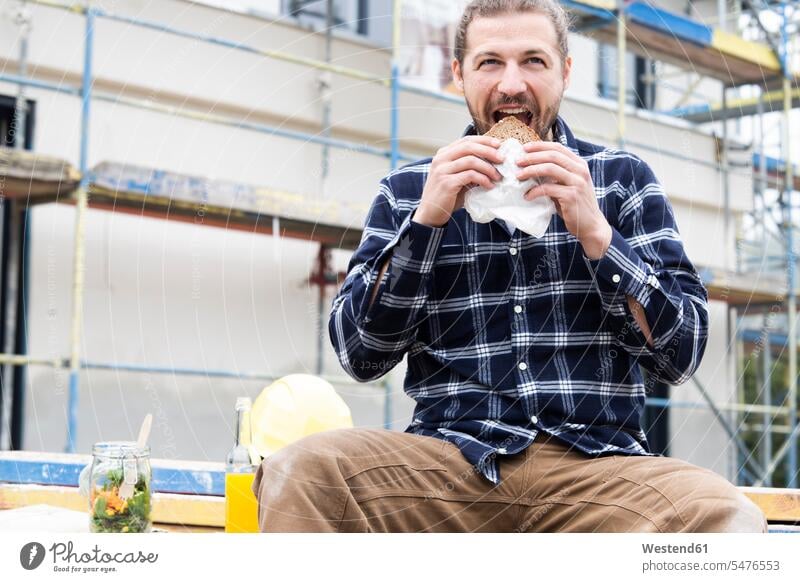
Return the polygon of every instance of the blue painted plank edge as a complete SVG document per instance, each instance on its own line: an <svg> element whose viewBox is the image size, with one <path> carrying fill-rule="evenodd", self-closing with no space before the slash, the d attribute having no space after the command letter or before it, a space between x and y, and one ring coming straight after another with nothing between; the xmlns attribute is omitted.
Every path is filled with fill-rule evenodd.
<svg viewBox="0 0 800 582"><path fill-rule="evenodd" d="M23 484L58 485L63 486L78 486L79 474L84 467L82 463L57 461L37 461L0 458L0 482ZM176 468L152 466L151 489L156 492L224 496L225 475L223 470L219 470Z"/></svg>
<svg viewBox="0 0 800 582"><path fill-rule="evenodd" d="M695 115L707 114L712 111L712 106L708 104L697 104L669 110L662 111L663 114L679 117L687 117Z"/></svg>
<svg viewBox="0 0 800 582"><path fill-rule="evenodd" d="M626 7L626 14L631 21L656 30L668 35L706 47L711 46L713 35L713 30L707 26L673 13L658 9L643 2L635 2Z"/></svg>
<svg viewBox="0 0 800 582"><path fill-rule="evenodd" d="M585 4L576 0L562 0L561 3L567 9L586 15L590 15L608 22L616 19L614 12L601 8Z"/></svg>
<svg viewBox="0 0 800 582"><path fill-rule="evenodd" d="M785 160L767 156L765 156L765 162L766 170L771 173L784 173L786 170L786 165ZM760 167L761 158L759 153L755 152L753 155L753 162L754 170L757 171ZM794 174L797 176L797 167L795 164Z"/></svg>

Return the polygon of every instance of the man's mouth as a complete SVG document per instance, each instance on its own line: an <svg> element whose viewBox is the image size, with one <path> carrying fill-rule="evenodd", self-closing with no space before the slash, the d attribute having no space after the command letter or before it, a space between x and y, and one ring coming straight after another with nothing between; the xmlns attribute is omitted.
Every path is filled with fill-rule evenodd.
<svg viewBox="0 0 800 582"><path fill-rule="evenodd" d="M493 116L494 123L498 122L505 117L513 116L526 125L530 127L533 119L533 115L529 109L525 107L504 107L494 111Z"/></svg>

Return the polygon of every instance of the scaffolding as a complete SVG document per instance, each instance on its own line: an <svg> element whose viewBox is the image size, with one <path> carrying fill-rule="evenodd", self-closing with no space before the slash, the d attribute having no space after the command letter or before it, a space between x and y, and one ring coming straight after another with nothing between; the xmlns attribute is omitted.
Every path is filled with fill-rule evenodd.
<svg viewBox="0 0 800 582"><path fill-rule="evenodd" d="M34 182L42 189L32 202L69 201L76 205L70 355L56 360L14 353L0 354L4 380L15 366L45 365L69 370L69 400L65 451L74 453L78 425L79 371L97 369L249 379L273 380L267 373L189 368L166 368L135 364L95 362L83 358L80 350L84 289L86 212L91 207L124 210L126 199L141 207L143 201L154 204L150 214L158 217L158 186L151 180L109 180L113 172L88 167L89 129L93 100L105 101L323 146L322 179L327 177L330 149L345 149L386 159L391 169L417 158L400 150L400 93L409 92L463 105L463 99L444 93L427 91L403 83L399 75L398 57L402 1L393 2L392 60L388 78L331 63L331 20L326 27L326 60L318 60L254 46L105 10L90 4L43 0L22 1L17 20L20 30L19 74L1 73L0 80L18 85L17 120L25 119L25 88L54 91L81 99L80 163L75 169L53 160L25 157L22 152L2 155L0 170L8 181L12 204L21 204L33 191ZM796 268L791 195L797 184L792 158L789 112L800 100L792 67L789 34L794 32L797 2L741 2L764 37L749 41L726 31L728 18L725 0L718 2L720 28L656 8L649 3L618 0L562 1L574 18L574 30L617 48L617 88L626 87L626 56L629 52L694 71L722 82L721 103L676 107L667 113L697 123L721 123L719 168L722 174L726 233L731 231L728 176L738 170L730 160L727 120L783 111L782 159L769 158L764 152L764 131L762 122L758 149L747 172L757 172L752 231L770 240L779 251L769 264L773 273L785 269L785 293L776 295L771 281L760 287L748 276L753 260L751 232L741 232L737 246L737 265L734 273L703 272L710 297L726 301L737 317L736 331L728 338L739 345L765 346L759 403L716 403L697 378L692 378L705 403L684 402L668 398L648 398L645 405L657 408L703 408L712 412L738 450L741 479L754 485L768 484L777 466L785 460L789 487L797 487L797 391ZM330 101L323 99L322 132L312 134L220 115L198 112L97 90L93 86L93 45L97 24L105 19L294 64L388 88L391 111L388 149L331 138ZM322 375L322 310L326 288L338 284L337 274L330 272L328 253L331 248L354 248L361 236L351 220L330 219L330 213L305 207L301 201L287 209L284 196L276 195L273 206L235 207L243 225L261 219L260 233L299 237L320 244L317 265L309 280L320 287L317 372ZM80 86L56 84L27 74L28 4L70 12L85 18L83 65ZM773 404L770 384L773 347L779 354L788 349L787 396L781 404ZM588 136L653 150L654 146L629 139L626 129L626 92L618 89L616 136ZM786 334L766 328L767 334L744 326L755 310L766 319L777 303L786 317ZM782 26L777 36L761 25L760 14L771 10L781 17ZM759 459L742 439L744 429L759 428ZM769 191L778 191L782 215L776 223L766 200ZM758 97L728 100L728 90L755 86ZM385 393L384 423L388 428L391 418L389 382L381 382ZM0 421L0 450L8 448L8 418ZM772 433L787 435L779 451L772 452ZM229 217L235 201L220 198L218 206ZM188 213L196 211L200 202L188 196L183 202ZM745 415L761 415L762 425L744 425ZM330 79L323 77L319 88L324 97ZM14 200L14 179L20 184L20 199ZM14 334L13 320L2 333ZM269 199L270 192L257 192L254 196ZM6 416L11 404L5 399L2 410ZM785 424L774 423L776 417L785 417ZM660 152L681 159L677 152Z"/></svg>

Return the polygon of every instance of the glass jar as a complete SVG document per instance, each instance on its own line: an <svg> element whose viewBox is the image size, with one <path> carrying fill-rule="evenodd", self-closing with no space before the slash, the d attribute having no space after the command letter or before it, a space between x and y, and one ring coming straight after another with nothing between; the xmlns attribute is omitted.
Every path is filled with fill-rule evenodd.
<svg viewBox="0 0 800 582"><path fill-rule="evenodd" d="M120 441L94 444L89 481L89 497L90 531L94 533L134 533L149 532L152 526L151 513L152 508L150 483L151 479L150 454L149 447L138 448L135 442Z"/></svg>

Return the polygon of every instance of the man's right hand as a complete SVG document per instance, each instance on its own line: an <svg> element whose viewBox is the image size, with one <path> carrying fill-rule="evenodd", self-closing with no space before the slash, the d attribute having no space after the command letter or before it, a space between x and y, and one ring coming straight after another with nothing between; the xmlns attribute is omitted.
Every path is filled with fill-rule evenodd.
<svg viewBox="0 0 800 582"><path fill-rule="evenodd" d="M476 185L489 190L495 186L494 182L503 178L493 164L503 162L498 149L501 143L498 139L486 136L466 136L439 150L433 159L419 206L412 220L418 223L434 227L444 226L449 220L452 214L463 206L464 195L471 186Z"/></svg>

